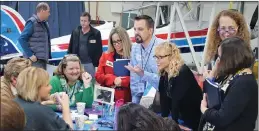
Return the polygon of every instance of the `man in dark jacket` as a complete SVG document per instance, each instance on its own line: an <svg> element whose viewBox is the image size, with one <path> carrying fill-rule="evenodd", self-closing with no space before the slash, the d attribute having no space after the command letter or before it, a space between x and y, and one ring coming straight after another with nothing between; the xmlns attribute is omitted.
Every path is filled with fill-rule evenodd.
<svg viewBox="0 0 259 131"><path fill-rule="evenodd" d="M50 36L49 29L48 25L46 21L48 18L50 14L50 9L48 4L44 2L40 2L36 7L37 15L33 15L32 17L28 19L25 25L25 27L18 40L20 44L24 51L23 50L23 55L25 58L29 58L32 62L32 66L40 67L46 70L46 65L48 61L51 57L51 51Z"/></svg>
<svg viewBox="0 0 259 131"><path fill-rule="evenodd" d="M92 77L96 76L95 75L95 67L98 67L99 63L99 60L102 54L102 42L101 35L100 31L96 29L90 25L91 17L89 13L85 12L81 14L80 21L80 26L73 30L72 34L71 35L70 42L68 50L68 54L77 54L81 61L84 66L85 70L86 71L91 74Z"/></svg>

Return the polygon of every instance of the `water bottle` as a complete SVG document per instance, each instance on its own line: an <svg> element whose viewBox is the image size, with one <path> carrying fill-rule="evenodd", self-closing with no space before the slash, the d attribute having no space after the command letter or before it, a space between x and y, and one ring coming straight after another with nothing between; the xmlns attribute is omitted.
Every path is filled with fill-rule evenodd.
<svg viewBox="0 0 259 131"><path fill-rule="evenodd" d="M97 131L98 129L98 125L96 119L90 126L90 131Z"/></svg>
<svg viewBox="0 0 259 131"><path fill-rule="evenodd" d="M117 130L117 114L119 110L120 106L122 106L124 103L124 99L120 99L115 102L114 110L115 108L114 115L114 126L113 126L115 131Z"/></svg>
<svg viewBox="0 0 259 131"><path fill-rule="evenodd" d="M109 110L109 116L113 117L114 115L115 106L115 102L112 102L112 105L110 105Z"/></svg>

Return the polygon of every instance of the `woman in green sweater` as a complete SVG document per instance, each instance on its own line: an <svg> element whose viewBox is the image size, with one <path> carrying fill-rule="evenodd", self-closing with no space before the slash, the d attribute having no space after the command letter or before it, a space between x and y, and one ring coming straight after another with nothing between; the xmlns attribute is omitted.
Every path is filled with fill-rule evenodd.
<svg viewBox="0 0 259 131"><path fill-rule="evenodd" d="M93 92L94 84L93 84L91 75L86 72L85 72L80 60L77 56L73 54L69 54L64 57L59 64L55 72L54 71L54 76L51 78L50 83L52 87L51 94L51 99L55 98L56 94L60 92L65 92L69 97L70 103L70 107L74 107L76 106L76 102L82 102L86 103L86 107L91 107L93 102ZM47 102L44 104L51 104L50 106L55 110L60 110L61 106L56 102L52 103Z"/></svg>

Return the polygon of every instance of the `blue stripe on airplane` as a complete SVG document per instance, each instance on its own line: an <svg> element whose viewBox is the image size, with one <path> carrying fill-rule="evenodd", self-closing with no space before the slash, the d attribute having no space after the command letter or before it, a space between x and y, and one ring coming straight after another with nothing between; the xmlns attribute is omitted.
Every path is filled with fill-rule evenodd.
<svg viewBox="0 0 259 131"><path fill-rule="evenodd" d="M21 50L19 51L23 52L23 50L19 43L18 42L18 38L20 35L20 34L14 22L10 17L10 16L3 11L1 9L1 17L3 20L1 23L1 35L2 35L8 38L17 46L18 50ZM7 29L11 31L12 32L9 32L8 34ZM18 53L16 50L14 51Z"/></svg>
<svg viewBox="0 0 259 131"><path fill-rule="evenodd" d="M191 38L192 43L193 45L202 44L203 43L204 44L206 40L206 37L201 37L199 38ZM174 43L178 46L189 46L187 40L188 39L183 39L179 40L171 40L172 43Z"/></svg>

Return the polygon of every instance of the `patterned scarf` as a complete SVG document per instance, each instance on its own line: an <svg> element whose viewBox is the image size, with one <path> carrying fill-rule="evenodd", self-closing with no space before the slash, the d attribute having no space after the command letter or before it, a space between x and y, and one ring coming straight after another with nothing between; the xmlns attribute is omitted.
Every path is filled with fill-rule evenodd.
<svg viewBox="0 0 259 131"><path fill-rule="evenodd" d="M229 86L231 81L237 76L245 75L249 74L253 74L252 73L242 72L244 70L242 70L238 71L235 75L230 75L223 81L219 83L221 85L221 89L224 91L224 95L225 94ZM215 127L215 126L208 122L207 121L203 127L203 131L213 131Z"/></svg>
<svg viewBox="0 0 259 131"><path fill-rule="evenodd" d="M74 85L70 87L68 84L66 79L64 78L60 78L61 85L64 90L68 95L70 102L70 106L75 105L75 94L84 89L83 83L79 80L78 79Z"/></svg>

